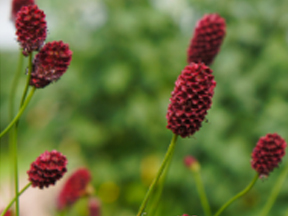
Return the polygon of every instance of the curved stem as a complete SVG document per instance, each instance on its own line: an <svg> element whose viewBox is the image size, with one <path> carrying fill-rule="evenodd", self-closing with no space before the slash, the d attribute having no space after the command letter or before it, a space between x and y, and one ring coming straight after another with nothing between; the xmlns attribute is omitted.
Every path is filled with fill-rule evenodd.
<svg viewBox="0 0 288 216"><path fill-rule="evenodd" d="M16 197L14 197L7 206L1 214L0 216L4 216L5 214L15 201L16 199ZM24 191L30 187L31 183L30 181L17 195L19 197Z"/></svg>
<svg viewBox="0 0 288 216"><path fill-rule="evenodd" d="M174 134L174 135L169 146L164 159L156 176L150 186L141 205L137 214L137 216L141 216L146 206L148 201L156 186L162 174L162 173L168 162L170 157L172 157L172 154L174 151L175 146L178 135Z"/></svg>
<svg viewBox="0 0 288 216"><path fill-rule="evenodd" d="M277 197L284 182L288 173L288 163L287 163L284 170L281 173L278 178L276 183L275 183L273 188L272 189L271 193L263 209L259 215L264 216L268 215L268 214L274 203Z"/></svg>
<svg viewBox="0 0 288 216"><path fill-rule="evenodd" d="M16 216L19 216L19 198L18 194L19 188L19 183L18 166L18 158L17 141L17 126L13 126L15 127L12 130L13 135L12 146L13 152L14 170L14 186L15 190L16 206Z"/></svg>
<svg viewBox="0 0 288 216"><path fill-rule="evenodd" d="M231 204L237 199L241 197L246 194L246 193L250 191L250 190L254 185L258 179L259 178L259 174L257 173L250 184L242 191L236 195L223 205L217 212L214 216L218 216Z"/></svg>
<svg viewBox="0 0 288 216"><path fill-rule="evenodd" d="M196 185L197 190L200 198L201 204L206 216L211 216L211 211L210 207L205 191L202 179L200 174L200 170L193 172Z"/></svg>
<svg viewBox="0 0 288 216"><path fill-rule="evenodd" d="M34 87L33 87L24 103L23 104L23 105L16 116L14 118L10 123L0 134L0 138L8 132L11 128L19 119L29 103L34 93L36 88Z"/></svg>

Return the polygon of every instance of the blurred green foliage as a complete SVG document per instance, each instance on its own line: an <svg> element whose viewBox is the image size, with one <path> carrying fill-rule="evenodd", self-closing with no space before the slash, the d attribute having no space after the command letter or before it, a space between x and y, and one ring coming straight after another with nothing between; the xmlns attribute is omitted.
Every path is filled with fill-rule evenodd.
<svg viewBox="0 0 288 216"><path fill-rule="evenodd" d="M159 215L175 216L185 213L203 215L192 175L183 165L183 158L188 154L194 155L202 165L202 175L213 213L231 197L242 189L252 180L254 173L250 165L250 155L259 137L269 133L277 132L287 140L288 117L288 16L287 12L288 1L256 0L222 0L166 1L98 0L66 1L39 1L39 7L45 11L47 17L49 32L47 41L60 40L70 44L73 55L71 66L68 71L58 82L43 89L38 90L22 119L20 126L19 143L21 172L25 173L31 162L31 158L35 158L45 150L58 149L69 158L69 171L81 166L87 166L92 172L94 185L99 196L105 194L105 190L100 190L107 182L114 185L119 194L114 200L103 200L103 215L130 216L135 215L156 169L162 159L173 134L166 127L166 112L170 95L177 77L186 64L186 52L196 21L202 17L204 13L218 13L227 20L227 34L220 52L212 66L217 83L212 107L207 117L210 123L203 123L201 130L192 137L178 140L174 157L159 208ZM263 206L282 168L288 162L285 158L279 169L275 170L267 180L259 180L253 190L242 199L226 210L223 215L237 215L255 216ZM17 61L17 52L1 51L1 105L1 130L8 122L8 100L10 88ZM288 215L288 180L287 179L270 215L276 216ZM8 174L7 155L7 135L1 142L2 153L1 157L2 175ZM19 102L25 80L24 75L19 85L17 98Z"/></svg>

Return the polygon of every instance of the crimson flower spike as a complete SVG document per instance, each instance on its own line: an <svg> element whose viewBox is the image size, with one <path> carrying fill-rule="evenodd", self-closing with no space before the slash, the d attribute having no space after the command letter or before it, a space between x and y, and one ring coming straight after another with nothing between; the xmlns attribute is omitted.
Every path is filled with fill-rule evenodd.
<svg viewBox="0 0 288 216"><path fill-rule="evenodd" d="M69 48L69 45L64 43L60 41L47 42L40 51L35 57L33 61L33 66L32 70L31 75L30 85L38 88L42 88L54 81L56 81L65 73L69 66L72 58L72 52Z"/></svg>
<svg viewBox="0 0 288 216"><path fill-rule="evenodd" d="M23 49L23 55L28 56L31 52L35 51L39 51L40 49L43 45L47 35L47 24L45 18L46 17L43 11L39 9L38 9L37 5L31 5L27 6L23 6L17 14L16 23L15 22L16 28L17 41L21 44L20 45Z"/></svg>
<svg viewBox="0 0 288 216"><path fill-rule="evenodd" d="M252 157L251 164L252 168L255 170L259 173L260 178L264 177L268 177L269 173L273 171L274 168L278 167L280 162L282 158L285 154L285 149L287 145L284 139L280 137L277 133L273 133L275 134L268 134L265 136L260 138L255 147L252 153Z"/></svg>
<svg viewBox="0 0 288 216"><path fill-rule="evenodd" d="M191 40L187 53L187 59L188 63L194 62L199 63L197 62L202 62L207 65L210 65L215 57L219 51L223 40L226 33L226 27L225 20L217 14L205 14L197 23L195 29L193 38Z"/></svg>
<svg viewBox="0 0 288 216"><path fill-rule="evenodd" d="M27 171L28 177L29 175L29 180L32 184L32 187L38 187L43 190L43 187L49 187L49 185L54 185L56 181L60 179L64 174L67 170L66 165L67 167L67 160L65 156L55 150L53 150L50 152L46 151L42 154L31 164L30 168L31 169Z"/></svg>
<svg viewBox="0 0 288 216"><path fill-rule="evenodd" d="M212 103L212 97L214 93L214 87L217 85L212 74L212 70L207 66L202 63L191 63L190 65L186 66L179 76L175 83L175 87L171 94L170 102L166 116L168 123L167 128L171 130L175 134L185 137L192 135L200 129L202 122L205 118L207 111L211 107Z"/></svg>

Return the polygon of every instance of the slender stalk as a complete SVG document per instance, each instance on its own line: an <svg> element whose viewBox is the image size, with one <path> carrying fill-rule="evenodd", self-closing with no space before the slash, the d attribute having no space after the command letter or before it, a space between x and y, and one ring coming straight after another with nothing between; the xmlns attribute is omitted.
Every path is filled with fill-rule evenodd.
<svg viewBox="0 0 288 216"><path fill-rule="evenodd" d="M0 216L4 216L5 214L15 201L16 199L16 197L14 197L7 206L1 214ZM24 191L30 187L31 183L30 181L17 195L19 197Z"/></svg>
<svg viewBox="0 0 288 216"><path fill-rule="evenodd" d="M251 182L244 190L240 192L224 204L217 212L214 216L218 216L231 204L236 200L241 197L245 195L246 193L250 191L250 190L254 185L258 179L259 178L259 174L257 173Z"/></svg>
<svg viewBox="0 0 288 216"><path fill-rule="evenodd" d="M166 166L160 179L156 189L157 190L155 195L155 199L153 200L153 204L150 209L149 214L150 215L156 215L157 208L159 205L159 204L163 189L166 177L168 173L169 169L173 156L175 148L174 148L171 153Z"/></svg>
<svg viewBox="0 0 288 216"><path fill-rule="evenodd" d="M178 135L174 134L174 135L169 146L163 161L157 174L150 186L141 205L137 214L137 216L142 216L143 211L144 211L148 201L151 195L154 191L155 187L157 184L161 176L163 171L167 164L174 151L175 146Z"/></svg>
<svg viewBox="0 0 288 216"><path fill-rule="evenodd" d="M206 195L202 179L200 174L200 170L193 172L196 185L197 189L200 199L202 207L206 216L211 216L211 211L209 203L207 198Z"/></svg>
<svg viewBox="0 0 288 216"><path fill-rule="evenodd" d="M272 189L271 193L264 207L259 215L264 216L268 215L268 214L272 207L275 202L276 199L285 180L288 173L288 163L287 163L284 169L279 176L276 183L275 183L273 188Z"/></svg>
<svg viewBox="0 0 288 216"><path fill-rule="evenodd" d="M19 188L19 183L18 166L18 158L17 141L17 128L15 125L13 129L12 128L13 138L12 142L13 148L12 146L13 151L14 167L14 183L16 203L16 212L15 210L16 216L19 216L19 198L18 194Z"/></svg>
<svg viewBox="0 0 288 216"><path fill-rule="evenodd" d="M0 134L0 138L8 132L12 127L19 119L29 103L34 93L36 88L34 87L33 87L22 106L18 113L10 123Z"/></svg>
<svg viewBox="0 0 288 216"><path fill-rule="evenodd" d="M32 51L29 55L29 59L28 72L26 84L22 97L20 105L20 109L21 108L24 102L25 101L29 86L31 77L32 67Z"/></svg>

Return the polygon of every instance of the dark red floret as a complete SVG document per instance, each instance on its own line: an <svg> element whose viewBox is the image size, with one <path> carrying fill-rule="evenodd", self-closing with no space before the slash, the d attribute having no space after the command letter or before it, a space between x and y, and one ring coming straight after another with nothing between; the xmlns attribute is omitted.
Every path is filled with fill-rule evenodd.
<svg viewBox="0 0 288 216"><path fill-rule="evenodd" d="M89 170L85 168L81 168L77 170L76 170L68 179L65 183L62 189L59 194L58 198L57 199L57 208L60 210L73 205L79 198L86 195L87 193L86 189L88 184L91 180L91 175Z"/></svg>
<svg viewBox="0 0 288 216"><path fill-rule="evenodd" d="M64 43L60 41L47 42L40 51L35 57L33 63L33 67L31 75L30 85L38 88L42 88L54 81L56 81L65 73L69 66L72 58L72 52L69 48L69 45Z"/></svg>
<svg viewBox="0 0 288 216"><path fill-rule="evenodd" d="M266 177L268 176L270 172L272 172L274 168L278 167L280 162L281 162L282 158L285 154L285 149L287 145L284 139L280 137L277 133L273 133L275 134L268 134L265 136L260 138L256 145L252 153L252 157L251 164L252 168L256 170L259 174L260 177Z"/></svg>
<svg viewBox="0 0 288 216"><path fill-rule="evenodd" d="M197 23L194 33L193 37L191 40L187 53L187 59L188 63L194 62L199 63L197 62L202 62L206 64L206 65L210 65L213 61L214 57L216 56L220 49L223 40L226 33L226 27L225 20L217 14L207 14L202 17Z"/></svg>
<svg viewBox="0 0 288 216"><path fill-rule="evenodd" d="M93 197L89 199L88 206L89 212L89 216L100 216L101 214L101 204L99 200L97 198Z"/></svg>
<svg viewBox="0 0 288 216"><path fill-rule="evenodd" d="M12 0L12 6L11 15L11 19L14 23L15 22L17 15L18 11L24 6L33 5L35 4L34 0Z"/></svg>
<svg viewBox="0 0 288 216"><path fill-rule="evenodd" d="M54 185L56 181L60 179L64 174L67 170L66 168L67 164L67 160L65 156L55 150L53 150L50 152L46 151L42 154L31 164L30 169L27 173L29 177L29 181L31 182L33 187L38 187L41 189L44 187L49 187L49 185Z"/></svg>
<svg viewBox="0 0 288 216"><path fill-rule="evenodd" d="M28 56L31 52L40 50L40 49L43 45L47 35L47 26L44 13L42 10L38 9L37 5L31 5L27 6L23 6L17 14L16 23L16 30L17 40L20 44L23 49L23 55Z"/></svg>
<svg viewBox="0 0 288 216"><path fill-rule="evenodd" d="M193 134L200 129L202 122L205 118L208 109L210 109L212 102L212 97L214 93L214 88L216 85L212 71L209 67L202 63L198 64L196 63L192 63L185 67L181 74L176 81L174 89L171 94L170 102L167 113L166 117L168 121L167 128L171 130L176 134L185 137Z"/></svg>

